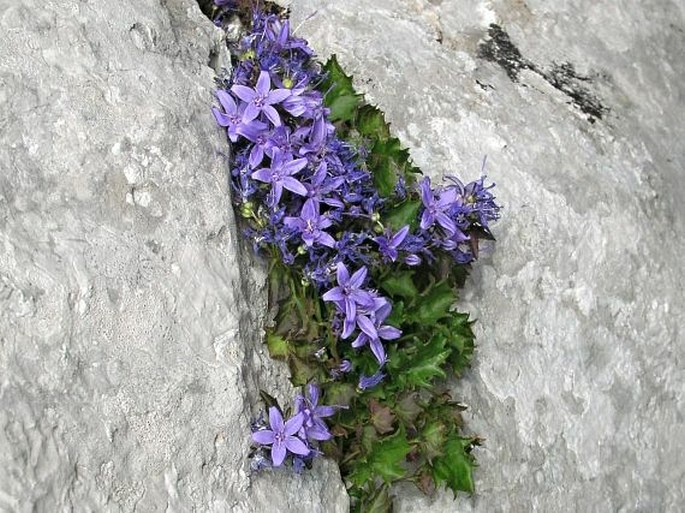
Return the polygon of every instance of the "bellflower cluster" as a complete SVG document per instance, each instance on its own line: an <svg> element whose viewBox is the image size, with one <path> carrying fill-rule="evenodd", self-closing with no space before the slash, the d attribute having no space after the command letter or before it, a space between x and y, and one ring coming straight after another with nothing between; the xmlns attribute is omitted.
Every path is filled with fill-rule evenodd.
<svg viewBox="0 0 685 513"><path fill-rule="evenodd" d="M332 406L319 405L320 391L319 387L311 383L307 388L305 395L297 395L295 399L295 407L296 413L289 419L285 421L279 408L275 406L268 407L268 424L262 417L252 424L252 440L260 447L253 459L253 466L256 471L269 466L278 467L284 463L289 454L296 469L316 456L320 454L316 447L317 442L329 440L332 436L324 419L335 414L336 408Z"/></svg>
<svg viewBox="0 0 685 513"><path fill-rule="evenodd" d="M216 92L220 107L213 110L217 123L226 129L235 153L231 172L235 198L243 215L255 221L246 233L252 239L255 250L279 257L286 265L301 263L306 279L321 291L323 300L334 304L339 318L333 325L342 324L337 336L360 349L368 346L379 365L379 371L387 360L383 342L398 339L402 331L385 323L392 310L390 302L376 291L367 279L368 266L398 261L410 266L432 261L436 251L449 252L458 263L467 263L474 258L467 233L474 223L487 230L488 222L498 216L498 207L482 179L464 186L456 177L445 187L432 188L430 178L425 178L417 185L421 203L419 228L412 231L408 224L395 232L387 229L377 234L379 214L384 205L364 160L365 150L338 138L322 93L315 88L325 78L306 41L292 35L288 19L255 10L251 32L242 41L241 56L229 82ZM410 193L402 179L394 188L399 199Z"/></svg>
<svg viewBox="0 0 685 513"><path fill-rule="evenodd" d="M406 342L393 311L392 294L380 280L388 266L411 273L448 255L457 264L468 264L476 258L478 238L490 238L489 223L498 218L500 210L483 178L465 185L454 176L436 188L428 177L418 181L407 174L398 174L389 186L381 187L371 156L376 148L359 134L345 139L326 99L328 78L306 41L293 35L287 17L255 9L250 30L242 40L231 77L220 84L213 114L232 144L231 183L236 208L249 224L245 232L258 252L287 267L302 270L302 286L313 292L316 305L300 315L316 317L317 331L304 357L323 362L325 372L309 379L354 380L359 395L377 386L392 373L391 364L396 344ZM289 458L296 470L318 454L317 444L333 437L325 421L336 413L335 407L319 405L320 388L310 382L306 394L296 397L294 415L286 420L278 407L270 406L267 420L254 425L252 439L259 446L253 462L257 467L282 465ZM398 222L387 221L400 206L412 214ZM226 14L234 8L234 1L214 0ZM356 357L363 354L362 366Z"/></svg>

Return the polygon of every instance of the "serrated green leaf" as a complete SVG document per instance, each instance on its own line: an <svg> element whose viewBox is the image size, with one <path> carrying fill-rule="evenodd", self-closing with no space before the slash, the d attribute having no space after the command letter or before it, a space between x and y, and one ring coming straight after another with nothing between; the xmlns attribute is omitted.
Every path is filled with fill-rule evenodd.
<svg viewBox="0 0 685 513"><path fill-rule="evenodd" d="M354 89L351 76L346 75L334 54L323 67L328 77L322 83L319 89L325 93L324 99L324 103L331 111L328 119L333 122L340 121L350 121L355 119L357 111L362 101L362 95L357 94Z"/></svg>
<svg viewBox="0 0 685 513"><path fill-rule="evenodd" d="M356 123L356 127L360 134L373 139L379 140L387 139L390 135L389 127L382 112L377 108L368 104L361 107L357 114Z"/></svg>
<svg viewBox="0 0 685 513"><path fill-rule="evenodd" d="M275 359L284 359L288 357L289 351L289 345L287 341L282 337L274 333L269 333L266 340L269 351L270 356Z"/></svg>
<svg viewBox="0 0 685 513"><path fill-rule="evenodd" d="M398 206L391 209L388 214L382 221L395 232L407 225L411 227L416 227L418 224L418 212L421 206L421 200L408 200Z"/></svg>
<svg viewBox="0 0 685 513"><path fill-rule="evenodd" d="M360 102L359 96L354 95L338 95L329 102L328 106L330 110L329 120L333 122L342 121L348 121L354 118L355 114Z"/></svg>
<svg viewBox="0 0 685 513"><path fill-rule="evenodd" d="M473 357L475 346L475 337L472 330L472 326L473 322L468 320L469 314L453 313L447 336L448 343L454 350L451 355L449 362L455 374L459 374L470 365Z"/></svg>
<svg viewBox="0 0 685 513"><path fill-rule="evenodd" d="M472 445L472 440L463 438L453 433L444 445L444 453L440 456L435 458L433 462L433 478L437 484L444 483L447 488L451 489L456 497L457 491L474 492L473 469L475 465L473 456L467 450Z"/></svg>
<svg viewBox="0 0 685 513"><path fill-rule="evenodd" d="M449 309L457 298L455 292L446 282L432 286L428 293L419 299L419 305L414 318L418 323L426 325L432 325L449 314Z"/></svg>
<svg viewBox="0 0 685 513"><path fill-rule="evenodd" d="M396 404L393 410L402 423L411 427L422 410L418 403L419 397L417 393L411 393L402 397Z"/></svg>
<svg viewBox="0 0 685 513"><path fill-rule="evenodd" d="M413 271L405 271L386 278L381 284L381 286L386 292L392 296L398 296L410 299L417 297L419 293L412 279Z"/></svg>
<svg viewBox="0 0 685 513"><path fill-rule="evenodd" d="M369 167L373 177L374 183L379 195L382 197L388 197L392 195L398 180L396 171L394 172L392 160L381 155L380 157L374 158Z"/></svg>
<svg viewBox="0 0 685 513"><path fill-rule="evenodd" d="M441 455L443 451L443 447L446 439L447 431L447 426L441 422L437 421L431 421L421 430L422 446L423 452L428 461L432 461L437 456Z"/></svg>
<svg viewBox="0 0 685 513"><path fill-rule="evenodd" d="M356 465L350 476L350 480L357 486L362 486L374 476L379 478L388 483L406 476L406 470L403 465L407 455L411 451L411 447L406 439L406 435L404 429L400 428L392 435L380 439L372 446L369 454L362 460L358 460Z"/></svg>
<svg viewBox="0 0 685 513"><path fill-rule="evenodd" d="M432 388L434 379L447 377L443 367L451 353L451 349L445 347L445 339L440 340L433 338L428 343L424 344L417 343L415 352L408 352L402 353L400 358L398 358L400 367L397 377L398 382L405 384L410 387L417 387Z"/></svg>
<svg viewBox="0 0 685 513"><path fill-rule="evenodd" d="M347 75L342 68L339 63L336 55L332 55L324 65L323 68L327 76L326 80L324 81L326 85L334 84L338 94L355 94L352 81L352 77Z"/></svg>
<svg viewBox="0 0 685 513"><path fill-rule="evenodd" d="M378 488L368 500L363 502L360 506L359 513L390 513L392 510L392 501L389 494L389 489L387 485L383 485Z"/></svg>

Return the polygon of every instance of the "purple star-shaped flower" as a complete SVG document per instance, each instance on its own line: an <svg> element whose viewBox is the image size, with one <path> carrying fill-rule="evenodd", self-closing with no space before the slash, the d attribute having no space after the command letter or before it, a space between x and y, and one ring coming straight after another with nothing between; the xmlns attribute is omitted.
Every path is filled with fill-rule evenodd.
<svg viewBox="0 0 685 513"><path fill-rule="evenodd" d="M361 289L367 275L367 268L363 266L350 276L348 269L341 261L337 265L337 270L336 274L338 285L325 293L322 297L324 301L330 301L335 303L339 310L345 313L345 320L343 326L342 338L346 338L350 336L354 330L356 325L357 311L357 304L363 307L372 308L374 305L374 300L369 292Z"/></svg>
<svg viewBox="0 0 685 513"><path fill-rule="evenodd" d="M282 415L276 407L269 407L269 421L271 429L264 429L257 431L252 434L252 439L257 443L263 445L271 445L271 457L274 466L280 466L283 462L288 451L294 454L305 456L309 454L310 450L298 437L294 436L301 428L305 417L299 413L284 423Z"/></svg>
<svg viewBox="0 0 685 513"><path fill-rule="evenodd" d="M374 239L379 246L379 250L384 260L396 261L398 257L398 247L405 239L409 231L409 225L402 227L393 237L390 233L385 236L379 236Z"/></svg>
<svg viewBox="0 0 685 513"><path fill-rule="evenodd" d="M427 176L420 184L422 202L425 208L421 218L420 226L422 230L426 230L435 224L436 221L445 231L450 237L456 232L456 226L453 220L446 213L453 205L457 197L456 192L453 188L449 188L441 192L437 200L430 185L430 180Z"/></svg>
<svg viewBox="0 0 685 513"><path fill-rule="evenodd" d="M212 110L218 124L223 127L227 128L228 137L233 142L237 142L238 136L243 135L242 130L257 131L261 131L265 129L266 125L258 121L251 121L245 124L243 121L244 105L238 106L233 98L225 90L217 90L216 95L224 111L222 112L213 106Z"/></svg>
<svg viewBox="0 0 685 513"><path fill-rule="evenodd" d="M358 325L362 331L352 343L352 347L357 348L364 346L368 343L372 352L381 366L386 362L386 355L381 340L393 340L399 338L402 333L399 329L389 325L384 325L383 323L390 313L392 308L390 303L385 298L376 298L374 310L367 315L358 315L357 320ZM364 319L363 323L359 322Z"/></svg>
<svg viewBox="0 0 685 513"><path fill-rule="evenodd" d="M307 196L317 202L323 202L330 206L337 208L344 208L343 202L329 194L337 192L345 181L344 177L328 177L326 161L322 161L317 168L317 170L308 182L304 184L307 191Z"/></svg>
<svg viewBox="0 0 685 513"><path fill-rule="evenodd" d="M301 235L303 241L307 247L311 247L315 243L317 243L331 248L335 248L335 241L332 236L322 230L332 226L332 221L328 218L319 214L319 203L309 198L305 203L301 212L300 217L285 217L284 224L289 227L297 230Z"/></svg>
<svg viewBox="0 0 685 513"><path fill-rule="evenodd" d="M303 416L302 430L306 438L321 441L329 440L332 436L325 423L322 419L331 416L335 413L335 408L331 406L319 406L320 391L318 386L314 384L309 384L307 390L307 396L298 395L295 400L296 411Z"/></svg>
<svg viewBox="0 0 685 513"><path fill-rule="evenodd" d="M231 91L242 100L247 103L243 116L243 122L246 123L257 118L262 112L276 127L282 124L279 114L272 105L280 103L291 95L291 90L287 89L279 89L271 90L271 80L268 71L261 71L255 88L237 84L232 86Z"/></svg>
<svg viewBox="0 0 685 513"><path fill-rule="evenodd" d="M307 164L307 160L303 158L293 160L292 155L286 154L277 148L272 148L272 160L270 168L261 168L253 172L251 176L255 179L272 185L272 194L270 198L270 205L273 206L279 202L284 188L296 194L303 196L307 194L306 188L296 179L291 176L302 170Z"/></svg>

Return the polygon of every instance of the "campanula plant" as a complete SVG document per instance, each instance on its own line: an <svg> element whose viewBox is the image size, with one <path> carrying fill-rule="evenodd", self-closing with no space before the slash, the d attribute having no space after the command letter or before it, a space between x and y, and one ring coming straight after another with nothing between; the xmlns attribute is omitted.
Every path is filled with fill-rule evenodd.
<svg viewBox="0 0 685 513"><path fill-rule="evenodd" d="M253 424L253 469L287 466L300 471L321 454L337 460L356 511L390 511L390 484L407 479L429 494L440 484L454 491L473 492L474 447L481 440L463 433L462 406L450 397L448 380L459 376L472 360L474 339L468 315L453 311L458 292L484 238L492 240L490 224L499 217L499 206L484 178L465 184L453 175L436 186L411 163L407 150L393 137L382 112L366 103L334 57L321 65L306 41L293 34L286 12L269 3L246 14L242 2L215 0L218 25L233 17L245 22L243 39L233 49L233 72L219 82L213 114L232 145L231 182L236 209L245 220L244 231L257 253L269 261L269 299L278 312L268 328L266 342L272 356L290 364L292 382L306 391L295 398L292 414L263 392L268 420L262 417Z"/></svg>

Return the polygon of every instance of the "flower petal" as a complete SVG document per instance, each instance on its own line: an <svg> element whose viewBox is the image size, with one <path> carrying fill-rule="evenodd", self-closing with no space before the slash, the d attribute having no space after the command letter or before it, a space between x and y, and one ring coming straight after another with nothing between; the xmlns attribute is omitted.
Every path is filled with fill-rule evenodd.
<svg viewBox="0 0 685 513"><path fill-rule="evenodd" d="M269 73L266 71L262 70L258 78L257 83L255 90L262 96L268 96L271 86L271 81Z"/></svg>
<svg viewBox="0 0 685 513"><path fill-rule="evenodd" d="M286 454L286 448L283 444L279 443L274 443L272 446L271 453L272 461L274 466L280 466L283 462L285 458Z"/></svg>
<svg viewBox="0 0 685 513"><path fill-rule="evenodd" d="M350 285L355 288L360 288L365 280L367 275L367 269L364 265L352 275L349 282Z"/></svg>
<svg viewBox="0 0 685 513"><path fill-rule="evenodd" d="M216 120L217 124L223 127L227 127L231 124L230 119L227 115L218 110L218 109L214 107L213 106L212 111Z"/></svg>
<svg viewBox="0 0 685 513"><path fill-rule="evenodd" d="M297 180L295 178L288 176L282 178L281 182L283 187L298 195L302 196L306 196L307 192L306 188Z"/></svg>
<svg viewBox="0 0 685 513"><path fill-rule="evenodd" d="M310 450L299 438L292 436L288 436L285 441L285 445L290 452L300 455L305 456L309 454Z"/></svg>
<svg viewBox="0 0 685 513"><path fill-rule="evenodd" d="M263 105L262 110L268 119L272 122L274 126L278 127L282 125L281 119L278 113L272 106L268 105Z"/></svg>
<svg viewBox="0 0 685 513"><path fill-rule="evenodd" d="M276 407L273 406L269 408L269 417L270 425L274 433L279 433L283 431L284 425L282 415Z"/></svg>
<svg viewBox="0 0 685 513"><path fill-rule="evenodd" d="M288 420L285 424L284 429L284 433L287 435L292 435L299 431L304 421L304 417L302 413L298 413L298 414Z"/></svg>
<svg viewBox="0 0 685 513"><path fill-rule="evenodd" d="M383 325L378 330L378 335L380 339L387 340L393 340L398 338L402 335L402 331L397 328L387 325Z"/></svg>
<svg viewBox="0 0 685 513"><path fill-rule="evenodd" d="M299 158L301 159L296 159L289 162L283 165L283 169L287 174L292 175L298 172L308 165L308 160L304 158Z"/></svg>
<svg viewBox="0 0 685 513"><path fill-rule="evenodd" d="M247 103L251 102L254 98L256 96L256 92L252 88L245 86L236 84L232 86L231 91L242 100Z"/></svg>
<svg viewBox="0 0 685 513"><path fill-rule="evenodd" d="M277 89L270 92L266 98L265 103L271 105L280 103L286 99L292 94L291 90L287 89Z"/></svg>
<svg viewBox="0 0 685 513"><path fill-rule="evenodd" d="M349 273L346 267L342 262L338 262L337 267L336 274L338 283L341 287L345 285L349 280Z"/></svg>
<svg viewBox="0 0 685 513"><path fill-rule="evenodd" d="M359 327L372 341L378 338L377 330L375 326L367 316L363 315L358 315L356 320Z"/></svg>
<svg viewBox="0 0 685 513"><path fill-rule="evenodd" d="M327 292L321 297L325 301L344 301L345 297L342 292L341 287L335 287Z"/></svg>
<svg viewBox="0 0 685 513"><path fill-rule="evenodd" d="M268 445L273 444L275 439L273 431L269 430L260 430L252 433L252 439L257 443L263 445Z"/></svg>
<svg viewBox="0 0 685 513"><path fill-rule="evenodd" d="M237 107L236 103L231 95L229 95L226 91L222 90L217 90L216 95L224 110L228 114L235 114L237 111Z"/></svg>
<svg viewBox="0 0 685 513"><path fill-rule="evenodd" d="M270 168L261 168L256 170L251 174L252 178L256 180L268 183L272 181L273 177L273 174Z"/></svg>
<svg viewBox="0 0 685 513"><path fill-rule="evenodd" d="M386 356L384 348L380 340L376 339L370 342L370 347L373 354L376 359L380 365L384 365L386 361Z"/></svg>
<svg viewBox="0 0 685 513"><path fill-rule="evenodd" d="M260 109L253 103L247 104L247 106L243 114L242 122L246 124L256 119L260 112Z"/></svg>
<svg viewBox="0 0 685 513"><path fill-rule="evenodd" d="M325 232L320 232L319 236L317 238L317 242L318 242L322 245L326 246L330 248L334 248L336 243L335 239L332 236Z"/></svg>

